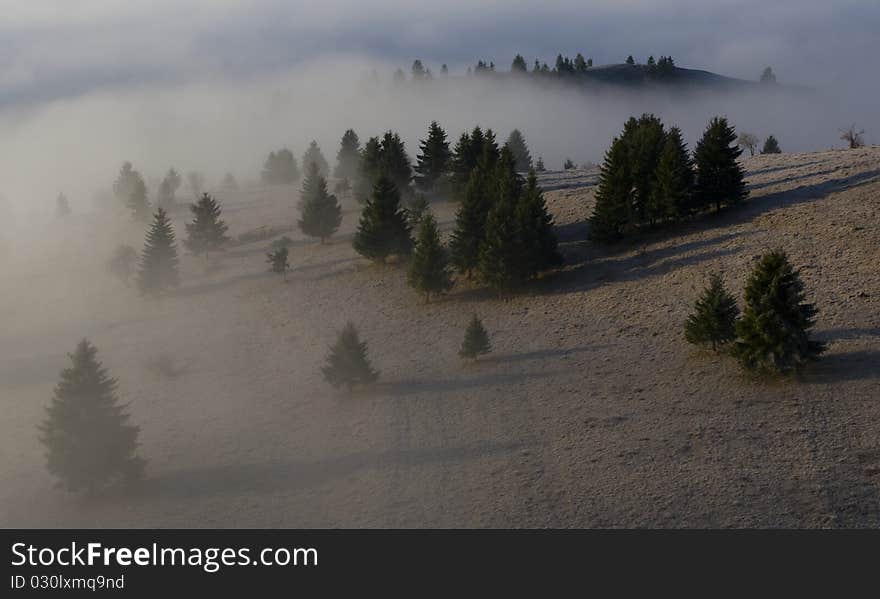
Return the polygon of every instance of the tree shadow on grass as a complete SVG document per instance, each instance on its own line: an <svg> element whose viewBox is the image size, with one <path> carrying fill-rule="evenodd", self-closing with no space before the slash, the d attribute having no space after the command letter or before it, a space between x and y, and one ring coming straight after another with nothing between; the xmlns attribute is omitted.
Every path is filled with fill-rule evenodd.
<svg viewBox="0 0 880 599"><path fill-rule="evenodd" d="M830 384L847 381L874 380L880 381L880 350L865 349L838 353L829 353L820 355L815 363L810 365L809 369L802 376L805 381L823 384ZM878 392L878 401L880 401L880 392Z"/></svg>
<svg viewBox="0 0 880 599"><path fill-rule="evenodd" d="M520 384L533 380L557 376L564 371L542 371L534 373L520 372L490 372L477 376L471 376L466 378L444 379L415 379L395 381L380 382L364 393L376 398L392 399L405 397L422 393L443 394L482 388ZM463 361L463 368L464 372L479 370L481 366L491 367L491 362L484 358L475 362L469 361Z"/></svg>

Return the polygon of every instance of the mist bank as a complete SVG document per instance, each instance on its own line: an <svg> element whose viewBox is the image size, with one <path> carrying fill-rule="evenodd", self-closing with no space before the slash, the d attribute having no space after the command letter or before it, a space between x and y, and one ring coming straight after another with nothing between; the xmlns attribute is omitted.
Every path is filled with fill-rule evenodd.
<svg viewBox="0 0 880 599"><path fill-rule="evenodd" d="M413 160L430 121L438 120L453 144L460 133L477 125L495 130L500 142L516 127L524 133L534 159L541 155L548 169L559 169L566 157L578 164L600 162L607 146L629 116L652 111L668 125L678 125L692 147L711 116L726 115L740 132L747 131L763 139L773 133L787 153L841 147L838 130L853 123L866 130L866 143L873 143L880 128L880 110L857 89L840 90L753 86L742 89L622 88L602 86L587 90L508 78L454 77L394 84L390 77L397 65L348 57L316 60L298 68L266 75L225 77L211 76L196 81L145 86L131 85L31 107L18 107L0 112L0 169L0 192L18 216L50 215L58 192L65 191L75 212L94 209L96 195L108 190L123 161L131 161L145 176L152 197L163 174L172 166L184 173L195 169L205 174L209 188L218 185L225 172L232 172L241 184L257 181L268 151L288 146L298 159L313 138L333 165L341 134L352 127L363 141L388 129L399 131Z"/></svg>

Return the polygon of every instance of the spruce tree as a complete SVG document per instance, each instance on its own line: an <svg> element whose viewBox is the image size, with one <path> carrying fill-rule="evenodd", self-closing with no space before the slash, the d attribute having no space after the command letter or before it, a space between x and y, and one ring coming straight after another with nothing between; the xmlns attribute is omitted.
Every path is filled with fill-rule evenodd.
<svg viewBox="0 0 880 599"><path fill-rule="evenodd" d="M553 227L553 220L548 212L541 188L538 186L535 171L531 170L523 187L516 207L515 216L523 257L523 263L522 267L526 278L534 277L537 273L562 263L562 258L558 250L558 243Z"/></svg>
<svg viewBox="0 0 880 599"><path fill-rule="evenodd" d="M163 179L159 187L158 192L157 206L161 207L167 211L173 208L175 204L175 195L182 182L179 173L172 167Z"/></svg>
<svg viewBox="0 0 880 599"><path fill-rule="evenodd" d="M360 201L365 201L375 184L382 175L389 178L398 189L399 194L407 192L412 178L412 168L406 152L404 143L397 133L388 130L381 139L373 137L366 143L361 156L358 181L355 193Z"/></svg>
<svg viewBox="0 0 880 599"><path fill-rule="evenodd" d="M590 222L590 239L605 243L616 241L623 235L627 222L633 184L628 162L627 149L620 138L615 138L606 154L600 170L595 196L595 203Z"/></svg>
<svg viewBox="0 0 880 599"><path fill-rule="evenodd" d="M517 172L528 172L532 167L532 159L526 142L522 134L518 129L514 129L510 134L506 142L506 146L511 150L515 160L515 168Z"/></svg>
<svg viewBox="0 0 880 599"><path fill-rule="evenodd" d="M360 218L359 227L355 234L353 242L354 249L360 254L374 261L383 262L389 255L408 255L413 247L405 212L400 206L400 193L397 187L387 175L381 175L373 187L373 193L367 201Z"/></svg>
<svg viewBox="0 0 880 599"><path fill-rule="evenodd" d="M138 255L136 250L132 247L128 245L122 244L116 248L107 263L107 270L121 281L127 286L130 284L130 280L137 268Z"/></svg>
<svg viewBox="0 0 880 599"><path fill-rule="evenodd" d="M631 118L627 121L621 138L627 150L629 170L632 181L632 197L629 203L628 219L631 226L638 226L648 221L648 212L655 172L661 156L666 138L663 125L659 118L651 114L644 114L639 119Z"/></svg>
<svg viewBox="0 0 880 599"><path fill-rule="evenodd" d="M221 188L225 191L230 192L234 192L239 190L239 185L235 177L231 172L227 172L224 177L221 184Z"/></svg>
<svg viewBox="0 0 880 599"><path fill-rule="evenodd" d="M653 175L653 181L649 199L647 212L649 221L653 223L678 220L687 215L691 208L691 196L693 184L693 168L689 153L678 128L674 127L667 132L663 149Z"/></svg>
<svg viewBox="0 0 880 599"><path fill-rule="evenodd" d="M143 179L137 171L133 171L132 177L130 181L130 189L126 204L135 220L142 222L148 220L151 208L148 198L147 188Z"/></svg>
<svg viewBox="0 0 880 599"><path fill-rule="evenodd" d="M488 335L480 319L474 314L466 329L464 338L459 353L461 357L475 360L481 355L491 352L491 347Z"/></svg>
<svg viewBox="0 0 880 599"><path fill-rule="evenodd" d="M429 212L423 216L420 223L416 242L409 268L408 277L408 284L418 291L424 293L426 301L430 301L431 294L441 294L449 290L452 286L452 281L450 277L447 253L441 242L435 219Z"/></svg>
<svg viewBox="0 0 880 599"><path fill-rule="evenodd" d="M286 148L282 148L276 152L271 152L266 161L261 176L262 182L267 185L288 185L294 183L299 177L299 169L295 158L290 150Z"/></svg>
<svg viewBox="0 0 880 599"><path fill-rule="evenodd" d="M379 372L373 369L367 356L367 343L360 341L358 333L353 323L348 322L340 333L335 344L331 346L326 361L326 365L321 368L325 380L335 388L345 386L350 393L354 385L371 383L378 379Z"/></svg>
<svg viewBox="0 0 880 599"><path fill-rule="evenodd" d="M709 286L705 288L700 298L696 301L693 312L688 318L685 324L685 337L688 342L699 345L711 344L713 351L717 351L718 347L732 341L735 337L735 325L739 312L735 299L727 290L720 275L714 273L710 278Z"/></svg>
<svg viewBox="0 0 880 599"><path fill-rule="evenodd" d="M694 155L697 169L694 192L695 203L700 208L705 209L713 205L719 210L724 206L737 205L749 195L745 186L744 172L738 161L742 151L736 144L737 136L734 128L730 126L725 118L715 117L710 122L702 138L697 144Z"/></svg>
<svg viewBox="0 0 880 599"><path fill-rule="evenodd" d="M522 189L522 183L514 169L514 159L509 150L504 149L495 170L490 190L491 204L485 222L485 235L480 245L477 267L480 279L501 294L508 292L520 286L530 275L526 253L517 216L517 206Z"/></svg>
<svg viewBox="0 0 880 599"><path fill-rule="evenodd" d="M337 164L333 175L338 179L355 180L358 175L358 170L361 149L359 139L355 131L349 128L342 136L339 149L336 156Z"/></svg>
<svg viewBox="0 0 880 599"><path fill-rule="evenodd" d="M816 358L824 349L824 344L810 339L809 330L813 325L817 311L813 305L805 302L804 286L797 271L791 265L784 251L777 249L763 255L750 275L745 288L745 306L742 317L736 322L736 338L731 352L746 370L759 373L786 374L800 369L809 361Z"/></svg>
<svg viewBox="0 0 880 599"><path fill-rule="evenodd" d="M779 145L778 140L773 135L769 135L766 139L763 146L761 154L777 154L781 153L781 149Z"/></svg>
<svg viewBox="0 0 880 599"><path fill-rule="evenodd" d="M187 237L184 241L185 247L193 254L205 253L206 257L209 252L221 250L230 239L226 234L228 227L224 221L219 218L222 211L215 199L207 193L203 193L198 202L190 205L190 210L193 215L193 222L186 224Z"/></svg>
<svg viewBox="0 0 880 599"><path fill-rule="evenodd" d="M420 153L417 158L415 182L418 187L425 191L433 190L437 183L449 170L451 154L445 131L434 121L430 124L427 138L420 142Z"/></svg>
<svg viewBox="0 0 880 599"><path fill-rule="evenodd" d="M288 260L289 252L287 244L279 246L275 251L266 254L267 258L266 262L269 264L269 268L271 272L282 275L282 280L286 280L286 271L290 268Z"/></svg>
<svg viewBox="0 0 880 599"><path fill-rule="evenodd" d="M124 404L120 404L116 393L117 383L97 359L97 349L84 338L69 357L72 365L62 371L44 422L40 425L41 440L47 451L47 466L50 473L59 479L59 485L70 491L84 491L92 495L113 483L137 480L143 473L144 461L136 455L139 427L131 425Z"/></svg>
<svg viewBox="0 0 880 599"><path fill-rule="evenodd" d="M157 295L168 289L179 285L178 258L173 227L164 209L159 208L154 216L154 220L147 234L139 268L137 283L141 294L148 295Z"/></svg>
<svg viewBox="0 0 880 599"><path fill-rule="evenodd" d="M542 157L539 156L535 167L536 172L545 172L546 170L544 162Z"/></svg>
<svg viewBox="0 0 880 599"><path fill-rule="evenodd" d="M304 182L300 203L301 217L298 224L303 233L309 236L319 238L322 243L339 228L342 219L341 208L335 195L328 194L326 181L320 174L318 164L310 163Z"/></svg>
<svg viewBox="0 0 880 599"><path fill-rule="evenodd" d="M491 202L489 196L489 188L491 180L491 174L482 168L476 168L472 172L462 200L456 212L455 226L450 246L452 262L458 271L469 276L478 264L479 250L485 235L486 220Z"/></svg>
<svg viewBox="0 0 880 599"><path fill-rule="evenodd" d="M318 170L322 177L326 177L329 172L329 165L316 141L313 139L305 152L301 161L302 168L307 174L312 163L318 166Z"/></svg>
<svg viewBox="0 0 880 599"><path fill-rule="evenodd" d="M518 53L512 61L511 70L512 73L523 74L527 72L527 66L524 58Z"/></svg>

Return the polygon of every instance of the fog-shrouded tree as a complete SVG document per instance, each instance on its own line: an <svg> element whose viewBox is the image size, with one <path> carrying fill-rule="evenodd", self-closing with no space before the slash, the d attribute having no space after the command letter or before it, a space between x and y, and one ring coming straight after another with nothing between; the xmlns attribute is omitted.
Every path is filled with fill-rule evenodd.
<svg viewBox="0 0 880 599"><path fill-rule="evenodd" d="M337 163L334 172L334 178L352 181L356 179L358 175L358 168L360 160L361 149L358 134L352 129L348 129L344 133L341 139L339 149L336 156Z"/></svg>
<svg viewBox="0 0 880 599"><path fill-rule="evenodd" d="M273 251L266 254L267 258L266 262L269 264L269 270L274 273L281 275L282 280L286 280L286 274L290 267L288 259L289 255L288 245L284 244L279 246Z"/></svg>
<svg viewBox="0 0 880 599"><path fill-rule="evenodd" d="M134 169L131 162L125 161L121 167L118 175L112 186L114 196L122 204L127 206L129 199L134 188L136 180L142 179L140 173Z"/></svg>
<svg viewBox="0 0 880 599"><path fill-rule="evenodd" d="M536 163L535 168L536 172L540 173L541 172L545 172L546 168L542 157L540 156L539 156Z"/></svg>
<svg viewBox="0 0 880 599"><path fill-rule="evenodd" d="M266 185L286 185L293 184L299 177L299 169L295 158L290 150L286 148L282 148L276 152L274 151L270 153L265 162L261 175L262 182Z"/></svg>
<svg viewBox="0 0 880 599"><path fill-rule="evenodd" d="M777 83L777 79L775 74L770 66L764 68L760 77L760 82L764 84L773 84Z"/></svg>
<svg viewBox="0 0 880 599"><path fill-rule="evenodd" d="M487 171L493 167L500 153L493 130L489 129L484 132L480 127L476 126L469 135L465 133L460 137L454 149L451 169L452 187L457 197L461 199L471 178L471 174L478 166Z"/></svg>
<svg viewBox="0 0 880 599"><path fill-rule="evenodd" d="M512 61L511 69L511 73L522 74L526 73L528 69L525 59L519 54L517 54Z"/></svg>
<svg viewBox="0 0 880 599"><path fill-rule="evenodd" d="M412 248L412 241L405 211L401 206L400 192L390 177L382 174L373 186L373 191L362 212L359 223L353 242L354 249L360 254L376 262L384 262L389 255L408 256Z"/></svg>
<svg viewBox="0 0 880 599"><path fill-rule="evenodd" d="M691 200L694 178L692 159L678 127L672 127L666 134L663 148L658 162L653 174L653 179L648 202L648 219L652 223L676 221L688 215L691 210Z"/></svg>
<svg viewBox="0 0 880 599"><path fill-rule="evenodd" d="M221 185L221 189L226 192L234 192L239 190L239 185L235 177L231 172L227 172L224 176Z"/></svg>
<svg viewBox="0 0 880 599"><path fill-rule="evenodd" d="M759 141L756 135L742 131L737 138L737 143L740 148L748 149L751 157L755 155Z"/></svg>
<svg viewBox="0 0 880 599"><path fill-rule="evenodd" d="M864 143L863 136L865 132L864 129L857 131L855 123L847 129L841 130L840 140L847 142L849 149L857 149L863 147Z"/></svg>
<svg viewBox="0 0 880 599"><path fill-rule="evenodd" d="M423 216L419 225L417 237L408 272L408 282L411 287L424 294L426 301L430 301L431 294L443 294L453 286L449 271L449 263L447 253L441 242L440 237L434 217L430 213Z"/></svg>
<svg viewBox="0 0 880 599"><path fill-rule="evenodd" d="M205 177L201 172L195 171L191 171L187 173L187 186L192 197L197 200L202 195L205 185Z"/></svg>
<svg viewBox="0 0 880 599"><path fill-rule="evenodd" d="M310 142L310 143L302 158L301 165L304 173L308 173L309 169L309 165L313 163L317 165L321 176L326 178L329 173L329 165L316 141L314 140Z"/></svg>
<svg viewBox="0 0 880 599"><path fill-rule="evenodd" d="M417 158L417 163L414 169L416 186L423 191L432 191L443 176L444 178L450 167L451 153L445 130L434 120L430 125L426 139L420 142L420 152Z"/></svg>
<svg viewBox="0 0 880 599"><path fill-rule="evenodd" d="M68 217L71 213L71 209L66 195L62 192L56 197L55 214L56 218L63 219Z"/></svg>
<svg viewBox="0 0 880 599"><path fill-rule="evenodd" d="M174 232L171 222L164 209L158 208L154 216L153 222L147 233L137 276L137 285L142 295L158 295L169 289L179 285L178 258Z"/></svg>
<svg viewBox="0 0 880 599"><path fill-rule="evenodd" d="M514 129L510 134L505 144L511 151L515 160L515 168L517 172L528 172L532 167L532 159L527 145L525 139L522 134L518 129Z"/></svg>
<svg viewBox="0 0 880 599"><path fill-rule="evenodd" d="M391 180L397 188L399 194L408 193L412 175L412 167L403 142L399 135L392 131L387 131L381 139L375 137L368 140L364 147L361 157L356 195L362 202L372 191L374 185L382 175Z"/></svg>
<svg viewBox="0 0 880 599"><path fill-rule="evenodd" d="M424 65L420 59L416 59L413 63L411 69L413 80L418 81L423 80L427 78L427 71Z"/></svg>
<svg viewBox="0 0 880 599"><path fill-rule="evenodd" d="M622 237L627 225L633 186L626 146L620 137L614 139L605 156L600 168L593 212L590 218L590 239L605 243L616 241Z"/></svg>
<svg viewBox="0 0 880 599"><path fill-rule="evenodd" d="M190 210L193 216L193 222L185 224L188 239L184 239L184 246L193 254L203 254L207 255L211 252L221 250L230 239L226 234L228 227L224 221L220 219L222 211L218 202L209 193L203 193L201 197L196 203L190 204Z"/></svg>
<svg viewBox="0 0 880 599"><path fill-rule="evenodd" d="M563 165L563 170L572 170L576 168L576 165L570 158L566 158Z"/></svg>
<svg viewBox="0 0 880 599"><path fill-rule="evenodd" d="M130 284L131 277L135 274L137 268L138 256L137 251L132 246L125 244L120 244L115 249L107 263L107 268L108 272L117 278L127 286Z"/></svg>
<svg viewBox="0 0 880 599"><path fill-rule="evenodd" d="M130 424L126 404L120 403L117 394L118 383L97 358L97 349L84 338L69 356L70 366L62 370L44 421L40 426L40 439L46 450L47 466L50 473L58 479L59 485L72 492L84 491L91 496L116 483L134 482L142 476L145 463L137 454L139 427Z"/></svg>
<svg viewBox="0 0 880 599"><path fill-rule="evenodd" d="M378 378L380 373L372 367L367 354L367 343L360 340L358 332L353 323L348 321L339 334L335 343L331 346L324 365L321 369L324 379L335 388L346 387L350 393L355 385L365 385L375 382Z"/></svg>
<svg viewBox="0 0 880 599"><path fill-rule="evenodd" d="M684 328L686 340L692 344L701 345L711 345L713 351L717 351L719 347L731 342L735 337L735 327L739 312L735 299L725 287L722 277L718 274L712 274L708 285L696 302L693 313L688 317Z"/></svg>
<svg viewBox="0 0 880 599"><path fill-rule="evenodd" d="M778 154L782 152L778 141L775 136L771 134L766 139L763 146L761 153L764 154Z"/></svg>
<svg viewBox="0 0 880 599"><path fill-rule="evenodd" d="M736 338L731 351L744 369L757 373L768 374L787 374L799 370L824 351L824 343L810 339L809 329L813 326L817 309L805 300L804 286L798 271L794 269L784 251L777 249L764 253L748 278L745 289L745 305L742 316L736 323Z"/></svg>
<svg viewBox="0 0 880 599"><path fill-rule="evenodd" d="M465 336L459 351L459 355L464 358L475 360L481 355L491 352L491 346L488 334L481 320L474 313L465 331Z"/></svg>
<svg viewBox="0 0 880 599"><path fill-rule="evenodd" d="M328 194L326 181L320 173L318 165L313 162L308 164L299 206L301 214L298 224L303 233L311 237L319 238L322 245L339 227L342 220L341 208L335 195Z"/></svg>
<svg viewBox="0 0 880 599"><path fill-rule="evenodd" d="M180 175L174 168L170 168L163 179L159 186L157 194L157 206L167 210L173 209L175 203L175 195L182 182Z"/></svg>
<svg viewBox="0 0 880 599"><path fill-rule="evenodd" d="M135 170L130 162L125 162L121 168L120 172L113 186L114 195L130 210L136 221L145 221L149 218L151 208L149 203L146 184L139 171Z"/></svg>
<svg viewBox="0 0 880 599"><path fill-rule="evenodd" d="M696 173L694 196L697 206L704 209L714 205L717 211L724 206L731 206L739 204L749 195L744 178L744 172L738 160L743 151L736 144L737 135L733 127L729 125L727 119L722 117L714 117L710 122L695 149L694 158Z"/></svg>

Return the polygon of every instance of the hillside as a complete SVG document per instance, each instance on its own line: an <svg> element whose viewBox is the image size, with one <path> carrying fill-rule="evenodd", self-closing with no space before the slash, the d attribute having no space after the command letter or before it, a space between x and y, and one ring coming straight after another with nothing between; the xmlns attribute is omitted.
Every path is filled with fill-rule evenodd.
<svg viewBox="0 0 880 599"><path fill-rule="evenodd" d="M0 368L4 452L0 453L0 525L77 527L549 527L875 527L880 525L880 223L880 147L857 150L755 157L744 160L752 196L745 207L625 246L604 250L584 241L596 171L553 172L541 176L568 263L560 272L544 278L528 293L503 302L482 288L459 285L447 298L426 305L406 284L402 269L370 266L350 248L359 206L347 199L342 231L325 246L305 240L295 230L287 283L265 270L266 240L231 247L213 268L203 258L183 257L183 287L160 302L143 300L105 275L103 262L117 242L142 243L141 229L84 215L25 240L4 268L7 282L0 304L3 328ZM754 257L774 245L787 249L819 311L816 336L828 342L827 354L799 381L768 383L746 379L730 359L695 350L683 340L682 324L710 271L721 271L738 297ZM139 494L86 504L52 488L35 431L67 353L83 335L95 343L141 431L148 476ZM348 396L324 385L319 370L328 346L347 319L357 323L381 377L376 389ZM295 227L295 189L219 194L232 235L266 225ZM491 335L494 352L477 364L463 364L456 354L470 314L479 313ZM456 207L438 203L434 210L447 233ZM51 248L39 239L60 239ZM156 369L163 358L174 367Z"/></svg>

